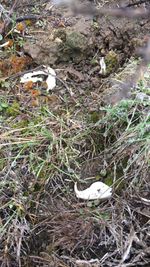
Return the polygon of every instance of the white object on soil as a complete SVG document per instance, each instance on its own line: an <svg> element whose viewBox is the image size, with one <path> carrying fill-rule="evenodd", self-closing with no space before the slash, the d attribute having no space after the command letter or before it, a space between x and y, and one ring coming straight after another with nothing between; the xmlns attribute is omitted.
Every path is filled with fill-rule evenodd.
<svg viewBox="0 0 150 267"><path fill-rule="evenodd" d="M83 199L86 200L104 199L110 198L112 194L112 188L108 186L102 182L96 182L94 183L88 188L82 191L79 191L77 187L77 183L74 184L74 190L77 198Z"/></svg>
<svg viewBox="0 0 150 267"><path fill-rule="evenodd" d="M35 82L34 83L39 81L42 82L43 80L43 78L39 76L45 75L43 76L47 76L46 80L47 86L47 92L49 92L49 91L54 89L56 85L56 74L54 70L55 69L53 69L49 67L45 67L44 65L44 69L43 71L39 70L41 71L35 71L27 73L22 76L20 81L21 83L25 83L29 81Z"/></svg>
<svg viewBox="0 0 150 267"><path fill-rule="evenodd" d="M106 73L106 64L104 58L105 57L101 57L100 59L100 63L99 61L101 69L100 70L100 74L105 75Z"/></svg>

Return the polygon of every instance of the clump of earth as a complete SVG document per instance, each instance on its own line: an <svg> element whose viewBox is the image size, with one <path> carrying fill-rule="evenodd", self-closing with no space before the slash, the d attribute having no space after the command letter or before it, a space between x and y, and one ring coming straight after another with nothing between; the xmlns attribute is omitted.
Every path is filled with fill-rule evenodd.
<svg viewBox="0 0 150 267"><path fill-rule="evenodd" d="M80 72L83 77L81 84L78 84L80 88L80 92L86 90L86 93L92 90L95 94L100 95L99 104L103 98L104 102L113 104L119 101L123 98L129 97L128 92L122 93L118 85L112 87L111 78L115 72L119 72L120 68L126 63L131 56L136 54L137 48L143 46L144 42L144 36L149 30L147 22L142 20L140 22L134 21L131 22L126 19L118 19L110 17L102 16L95 18L91 15L73 14L69 6L54 6L51 11L50 19L49 17L43 31L37 31L36 34L32 33L32 38L26 41L24 45L24 52L31 56L37 65L50 65L50 66L58 69L66 66ZM106 65L106 72L101 74L100 60L103 57ZM91 1L83 1L85 6L91 4ZM51 2L46 5L45 9L48 10L51 5ZM94 102L93 109L97 108ZM109 91L105 90L109 87ZM76 81L76 74L75 76L75 83Z"/></svg>

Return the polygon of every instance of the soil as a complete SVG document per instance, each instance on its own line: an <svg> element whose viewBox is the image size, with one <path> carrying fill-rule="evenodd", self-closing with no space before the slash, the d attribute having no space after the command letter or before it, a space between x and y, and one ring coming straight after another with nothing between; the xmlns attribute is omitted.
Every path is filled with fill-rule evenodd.
<svg viewBox="0 0 150 267"><path fill-rule="evenodd" d="M35 30L35 34L31 29L32 38L24 44L24 51L33 58L38 65L49 64L53 67L59 69L63 69L63 71L59 71L59 75L63 77L66 76L66 82L73 82L74 87L73 92L74 96L85 98L83 105L93 110L97 110L102 103L114 104L124 98L128 97L130 89L122 86L124 88L118 90L117 85L112 87L112 83L111 78L115 72L118 72L122 66L127 63L129 58L135 55L137 48L143 47L145 41L145 37L149 31L149 24L148 20L133 21L129 21L126 19L117 19L104 16L98 17L93 21L92 15L88 15L84 16L79 14L75 17L72 13L69 7L57 7L52 9L52 14L47 18L46 25L42 31ZM102 56L106 59L107 70L105 75L100 73L100 65L99 61ZM88 6L90 1L83 1L82 5ZM48 3L45 7L46 11L52 3ZM62 95L63 91L58 92ZM113 6L115 5L115 1L113 1ZM79 44L79 40L81 40L81 44Z"/></svg>

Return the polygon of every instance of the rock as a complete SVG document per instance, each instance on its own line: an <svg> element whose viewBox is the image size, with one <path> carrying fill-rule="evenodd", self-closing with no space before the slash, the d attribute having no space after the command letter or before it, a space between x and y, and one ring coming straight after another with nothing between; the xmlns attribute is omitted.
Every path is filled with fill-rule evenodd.
<svg viewBox="0 0 150 267"><path fill-rule="evenodd" d="M59 57L60 42L57 41L58 39L51 41L52 40L47 40L46 36L41 36L41 37L40 39L35 42L37 43L33 43L29 41L26 42L24 46L24 51L30 56L31 56L35 63L39 64L40 65L51 65L55 64ZM42 38L43 42L41 44L41 38Z"/></svg>
<svg viewBox="0 0 150 267"><path fill-rule="evenodd" d="M82 33L74 31L68 31L64 29L65 30L59 30L57 31L55 30L50 38L48 38L48 33L44 35L38 35L35 42L27 41L24 46L24 51L29 55L30 55L35 62L40 65L46 64L51 65L55 64L57 62L63 62L70 61L78 63L79 62L85 58L89 52L90 44L92 47L92 45L91 41L89 44L89 38L82 34Z"/></svg>

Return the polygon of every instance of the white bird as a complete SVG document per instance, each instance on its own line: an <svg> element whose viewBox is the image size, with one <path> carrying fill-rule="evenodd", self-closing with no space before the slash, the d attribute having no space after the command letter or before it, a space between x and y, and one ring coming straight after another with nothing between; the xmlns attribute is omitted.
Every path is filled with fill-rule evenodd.
<svg viewBox="0 0 150 267"><path fill-rule="evenodd" d="M98 182L100 181L93 183L90 187L82 191L79 191L77 187L77 181L74 185L74 190L77 198L83 199L86 200L104 199L110 198L112 194L112 188L108 186L102 182Z"/></svg>

